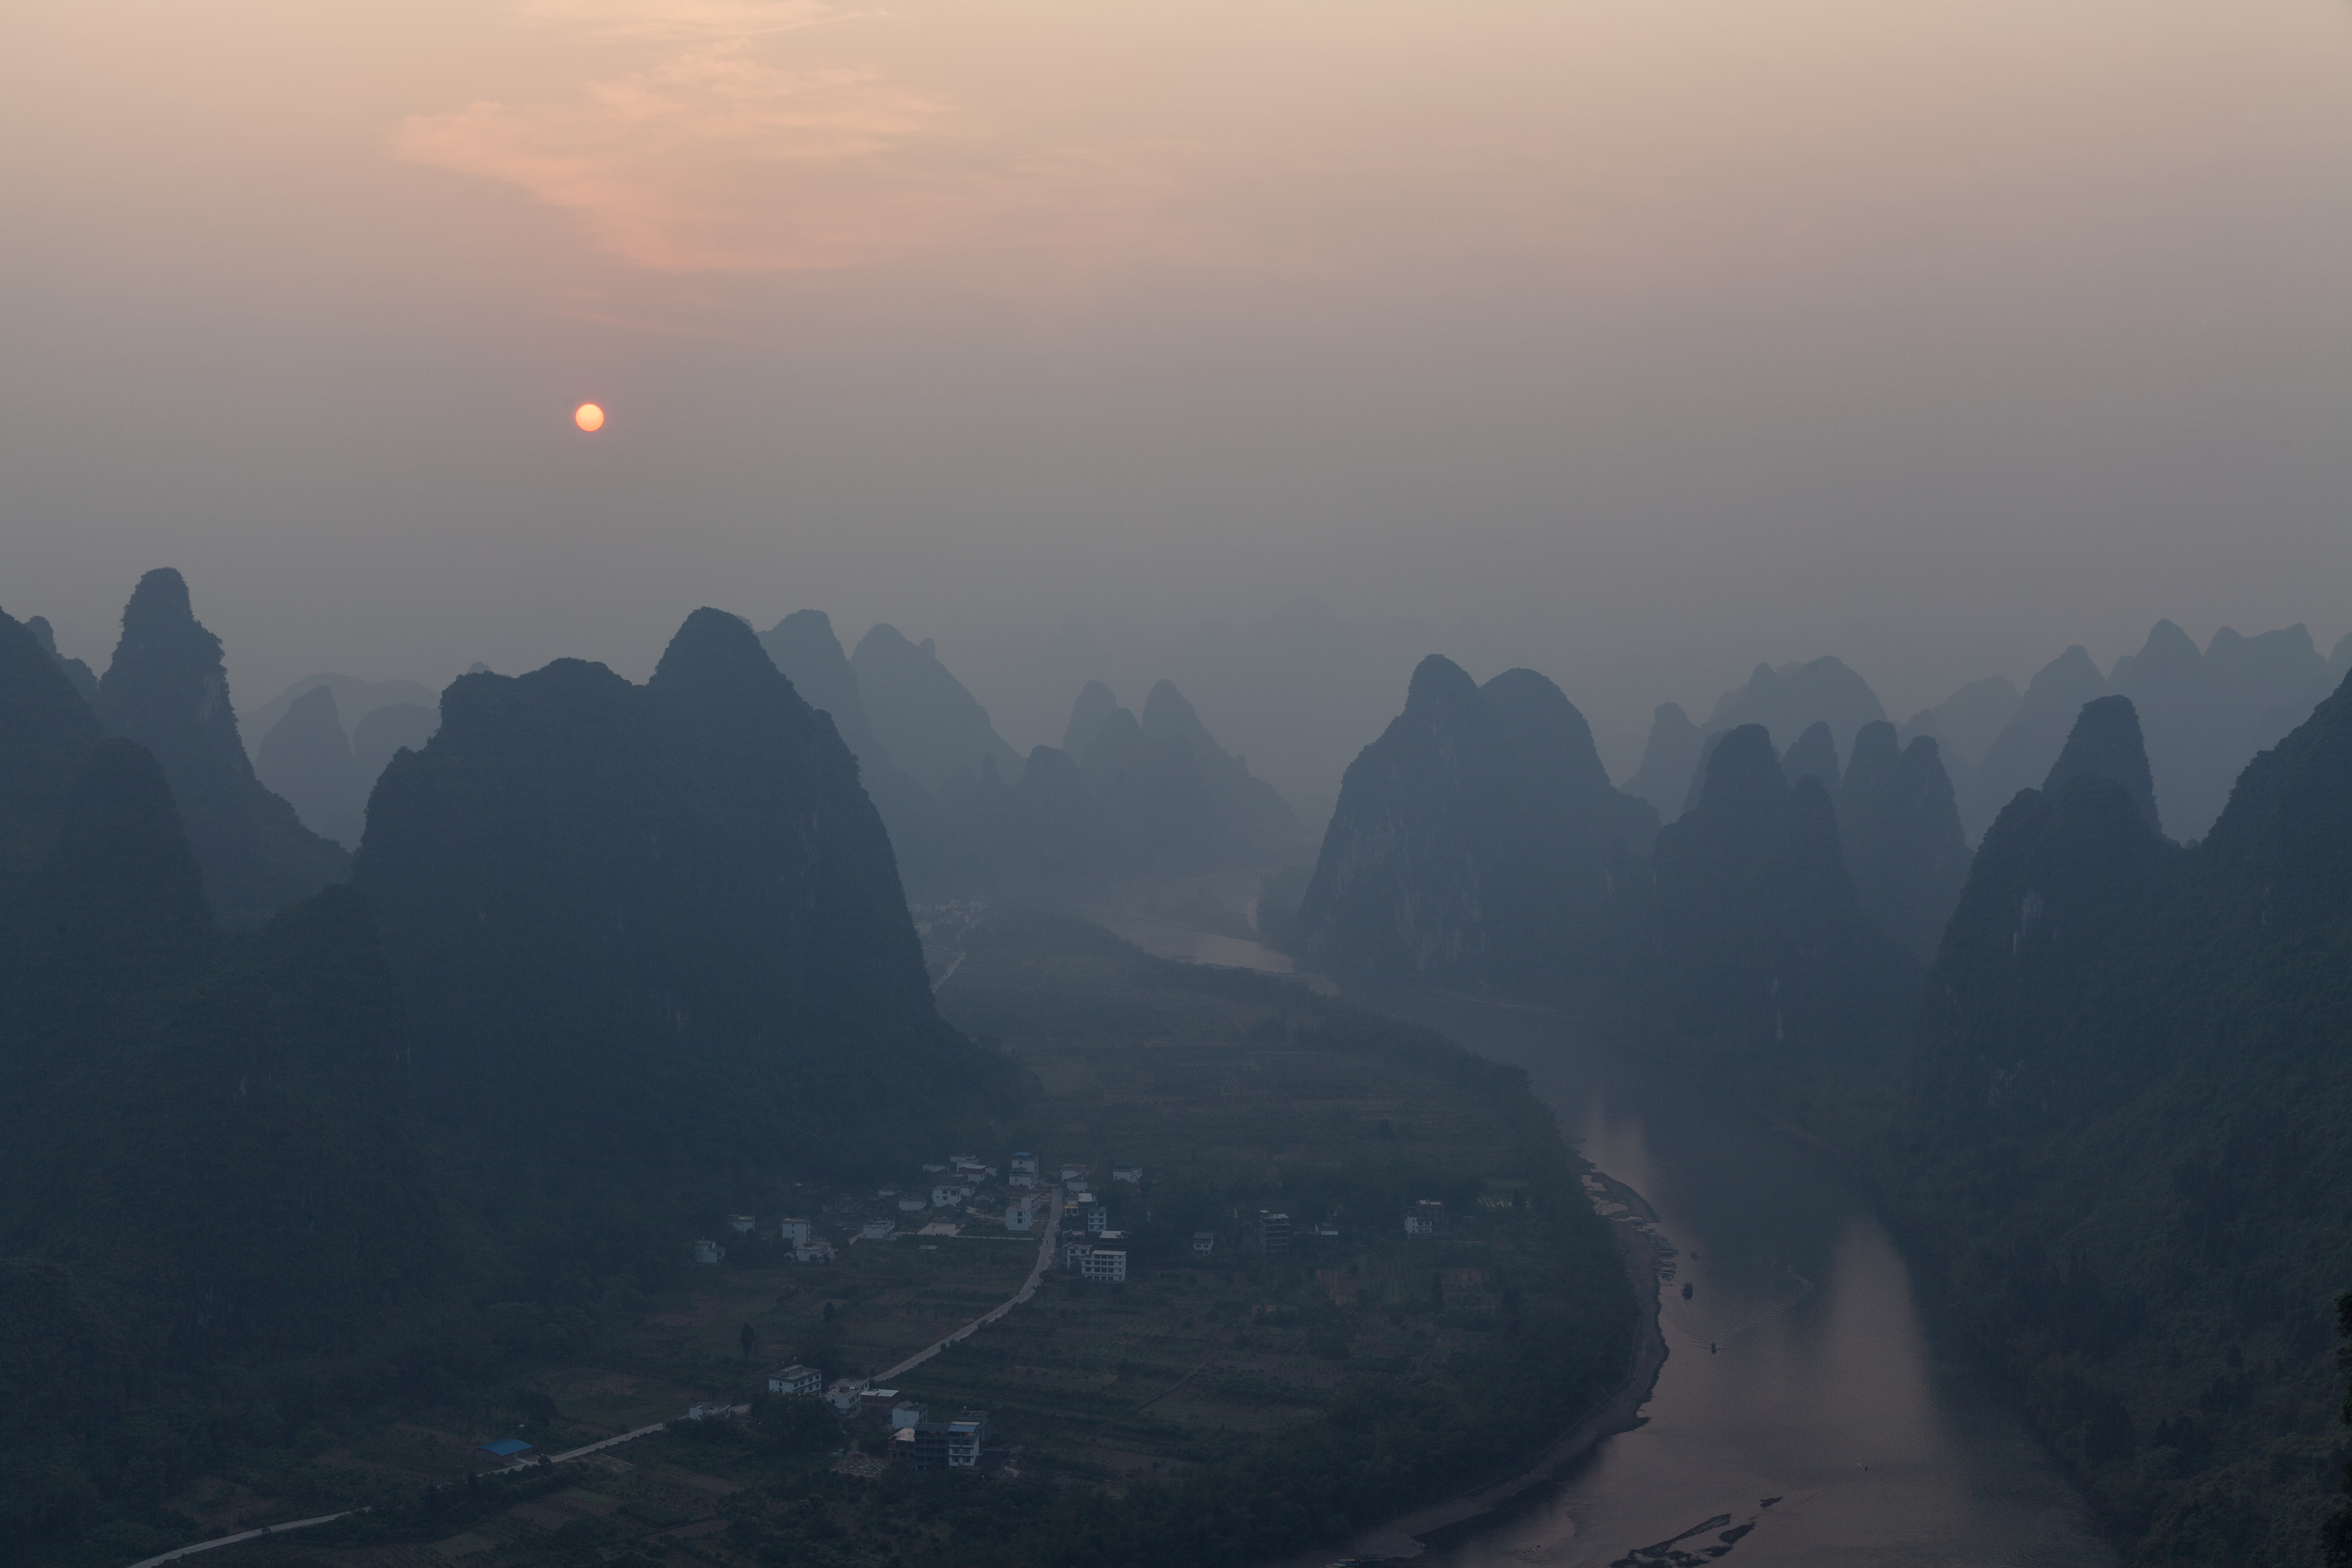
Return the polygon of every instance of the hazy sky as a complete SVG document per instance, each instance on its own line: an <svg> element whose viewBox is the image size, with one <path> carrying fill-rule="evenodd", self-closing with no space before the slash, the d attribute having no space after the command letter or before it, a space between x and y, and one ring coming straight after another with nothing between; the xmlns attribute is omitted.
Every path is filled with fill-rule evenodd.
<svg viewBox="0 0 2352 1568"><path fill-rule="evenodd" d="M1702 706L1754 661L1841 652L1902 712L1990 670L2020 678L2075 639L2108 661L2168 614L2197 637L2307 621L2325 647L2352 626L2352 6L2340 0L916 0L864 7L794 0L524 0L519 4L15 0L1 21L0 606L53 617L68 649L102 663L135 574L163 563L186 570L247 707L312 670L441 681L476 658L514 669L574 652L641 676L686 611L709 602L767 623L803 604L974 648L1083 613L1097 639L1263 612L1303 591L1353 616L1478 622L1620 732L1666 697ZM1046 714L1053 704L1006 689L976 650L972 681L994 705ZM568 421L591 398L612 416L593 437Z"/></svg>

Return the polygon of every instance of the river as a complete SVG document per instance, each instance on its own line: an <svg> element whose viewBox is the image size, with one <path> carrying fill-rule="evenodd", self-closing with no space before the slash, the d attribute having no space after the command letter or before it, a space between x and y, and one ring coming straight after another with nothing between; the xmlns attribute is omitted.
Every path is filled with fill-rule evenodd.
<svg viewBox="0 0 2352 1568"><path fill-rule="evenodd" d="M1519 1066L1595 1167L1644 1197L1680 1258L1658 1304L1668 1355L1637 1426L1603 1440L1588 1458L1497 1510L1428 1537L1424 1568L1600 1567L1630 1560L1643 1568L1707 1561L1727 1534L1738 1566L2064 1568L2116 1563L2076 1492L1988 1381L1958 1357L1868 1201L1819 1151L1713 1087L1589 1037L1562 1015L1439 994L1351 997L1369 1007L1430 1025L1472 1050ZM1088 911L1151 951L1183 959L1286 971L1288 961L1264 948L1114 909Z"/></svg>

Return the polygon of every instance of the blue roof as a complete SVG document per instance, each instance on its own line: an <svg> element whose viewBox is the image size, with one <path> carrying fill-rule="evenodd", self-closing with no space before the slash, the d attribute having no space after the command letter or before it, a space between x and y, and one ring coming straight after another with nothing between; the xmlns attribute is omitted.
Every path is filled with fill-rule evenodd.
<svg viewBox="0 0 2352 1568"><path fill-rule="evenodd" d="M533 1446L520 1439L510 1438L478 1446L478 1450L500 1458L506 1458L530 1451Z"/></svg>

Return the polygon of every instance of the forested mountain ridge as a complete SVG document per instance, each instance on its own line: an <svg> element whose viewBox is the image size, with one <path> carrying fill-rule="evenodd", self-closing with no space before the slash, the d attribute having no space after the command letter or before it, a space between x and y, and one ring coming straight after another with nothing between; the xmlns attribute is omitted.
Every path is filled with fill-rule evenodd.
<svg viewBox="0 0 2352 1568"><path fill-rule="evenodd" d="M2261 1563L2310 1560L2341 1470L2329 1303L2351 1279L2352 1059L2352 685L2347 683L2286 739L2249 763L2204 842L2184 849L2163 840L2150 822L2144 759L2121 758L2129 784L2089 768L2015 797L1990 829L1927 981L1910 1098L1883 1158L1896 1217L1941 1269L1974 1337L2024 1387L2031 1411L2140 1562Z"/></svg>
<svg viewBox="0 0 2352 1568"><path fill-rule="evenodd" d="M833 721L808 707L737 617L705 609L688 617L642 688L597 665L564 659L524 677L463 676L444 693L442 726L425 748L395 757L375 792L356 879L383 924L387 952L417 1020L417 1074L429 1115L479 1129L509 1153L572 1159L576 1148L611 1143L641 1168L694 1168L716 1159L883 1163L1010 1089L1010 1074L938 1020L887 837ZM842 1111L887 1102L895 1109L879 1133Z"/></svg>
<svg viewBox="0 0 2352 1568"><path fill-rule="evenodd" d="M1297 941L1306 956L1323 964L1375 968L1447 984L1540 990L1586 950L1612 885L1611 868L1628 842L1643 848L1655 830L1655 811L1610 785L1581 716L1551 682L1531 671L1509 671L1479 687L1451 660L1431 655L1413 672L1403 710L1350 766L1296 921Z"/></svg>

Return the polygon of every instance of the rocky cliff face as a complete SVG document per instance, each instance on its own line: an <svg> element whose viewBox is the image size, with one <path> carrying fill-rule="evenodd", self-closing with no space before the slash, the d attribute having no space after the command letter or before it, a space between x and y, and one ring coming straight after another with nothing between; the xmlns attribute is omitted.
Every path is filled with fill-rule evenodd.
<svg viewBox="0 0 2352 1568"><path fill-rule="evenodd" d="M186 585L177 572L164 568L144 575L124 610L121 638L100 686L99 718L109 733L135 741L152 752L164 771L215 911L231 927L255 927L274 911L349 875L349 858L339 846L303 826L290 805L260 784L240 740L218 640L194 619Z"/></svg>
<svg viewBox="0 0 2352 1568"><path fill-rule="evenodd" d="M1612 855L1655 832L1654 811L1610 786L1582 719L1551 683L1530 671L1512 671L1479 688L1452 661L1433 655L1414 671L1403 711L1351 766L1296 921L1296 941L1306 956L1327 964L1370 967L1445 982L1535 990L1556 983L1576 965L1609 892Z"/></svg>
<svg viewBox="0 0 2352 1568"><path fill-rule="evenodd" d="M915 1143L1003 1094L1010 1075L938 1022L887 837L834 723L806 705L737 618L704 609L684 623L648 684L635 687L601 666L566 659L523 677L465 676L443 695L441 728L425 750L394 758L376 789L357 879L383 922L388 953L419 1021L418 1073L433 1116L478 1124L520 1149L577 1148L620 1137L652 1168L707 1165L714 1159L824 1159L846 1167L910 1156ZM893 1104L881 1131L846 1109Z"/></svg>

